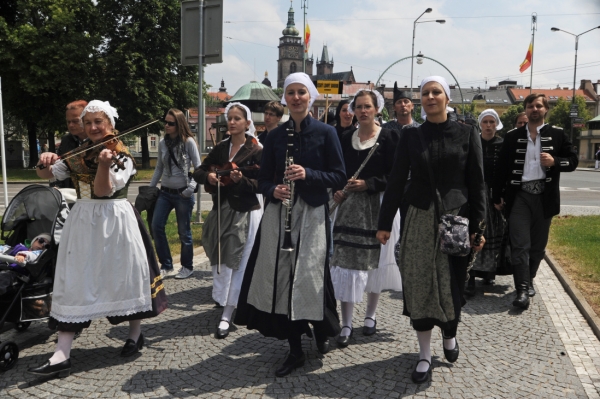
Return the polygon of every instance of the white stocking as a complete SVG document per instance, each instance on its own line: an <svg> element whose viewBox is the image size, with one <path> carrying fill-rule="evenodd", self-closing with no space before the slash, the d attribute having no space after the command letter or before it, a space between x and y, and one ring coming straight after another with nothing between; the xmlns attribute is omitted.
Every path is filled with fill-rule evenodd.
<svg viewBox="0 0 600 399"><path fill-rule="evenodd" d="M226 305L224 308L221 319L221 321L218 328L221 329L228 329L230 325L229 323L234 310L235 310L235 306L230 305Z"/></svg>
<svg viewBox="0 0 600 399"><path fill-rule="evenodd" d="M56 347L55 352L49 361L51 365L57 364L62 362L70 358L70 353L75 333L71 332L59 331L58 334L58 338Z"/></svg>
<svg viewBox="0 0 600 399"><path fill-rule="evenodd" d="M374 320L376 319L375 315L380 295L379 293L367 293L367 304L364 325L368 327L373 327L375 324ZM372 318L372 320L366 318Z"/></svg>
<svg viewBox="0 0 600 399"><path fill-rule="evenodd" d="M350 302L341 302L342 323L342 327L350 327L348 328L342 328L341 333L340 331L340 336L348 336L351 334L352 322L354 303Z"/></svg>
<svg viewBox="0 0 600 399"><path fill-rule="evenodd" d="M130 320L129 323L129 339L131 339L137 342L140 336L141 332L141 320Z"/></svg>
<svg viewBox="0 0 600 399"><path fill-rule="evenodd" d="M419 358L424 359L431 362L431 341L432 329L427 331L418 331L416 332L420 349ZM429 368L429 364L425 362L419 362L416 371L421 372L426 372Z"/></svg>

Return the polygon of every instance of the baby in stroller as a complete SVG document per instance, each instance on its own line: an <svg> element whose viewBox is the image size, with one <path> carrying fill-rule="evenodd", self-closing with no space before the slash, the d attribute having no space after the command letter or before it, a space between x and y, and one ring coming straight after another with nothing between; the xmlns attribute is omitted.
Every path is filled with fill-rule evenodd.
<svg viewBox="0 0 600 399"><path fill-rule="evenodd" d="M26 268L20 265L35 261L40 255L45 248L47 248L51 241L51 236L47 233L42 233L32 240L29 248L23 244L18 244L13 247L6 245L0 245L0 253L5 255L14 256L15 263L10 263L8 269L0 271L0 295L5 294L9 288L14 284L19 274L22 275L28 275L29 273ZM11 262L7 256L6 260L1 258L0 261Z"/></svg>

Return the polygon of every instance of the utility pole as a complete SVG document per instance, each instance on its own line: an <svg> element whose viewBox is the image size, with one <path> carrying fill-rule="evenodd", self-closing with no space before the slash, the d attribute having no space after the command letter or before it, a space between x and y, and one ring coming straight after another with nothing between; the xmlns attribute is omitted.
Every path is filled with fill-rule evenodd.
<svg viewBox="0 0 600 399"><path fill-rule="evenodd" d="M533 86L532 84L533 66L535 47L534 46L535 32L537 29L537 13L533 12L532 15L532 23L531 27L532 31L532 52L531 56L530 77L530 95L532 92L532 90Z"/></svg>
<svg viewBox="0 0 600 399"><path fill-rule="evenodd" d="M303 67L302 71L306 74L306 60L307 56L306 39L306 19L307 11L308 7L307 0L302 0L302 4L301 8L304 10L303 13L303 36L302 40L303 56Z"/></svg>

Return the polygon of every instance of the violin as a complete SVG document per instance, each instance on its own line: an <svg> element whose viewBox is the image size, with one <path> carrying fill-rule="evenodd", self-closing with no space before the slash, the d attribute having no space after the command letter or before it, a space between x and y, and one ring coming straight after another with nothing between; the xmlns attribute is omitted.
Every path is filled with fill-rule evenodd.
<svg viewBox="0 0 600 399"><path fill-rule="evenodd" d="M242 171L250 171L257 170L261 167L257 164L247 166L239 167L233 162L229 162L219 165L210 165L209 168L208 173L215 173L224 187L233 184L233 181L230 176L230 173L237 170ZM206 182L204 186L206 192L211 194L216 193L217 187Z"/></svg>
<svg viewBox="0 0 600 399"><path fill-rule="evenodd" d="M92 147L85 151L84 160L89 161L98 162L97 160L101 152L106 149L117 153L117 155L113 155L111 159L112 159L115 173L118 169L124 170L125 168L124 162L127 162L127 157L123 154L126 149L125 145L118 139L114 133L112 133L105 136L104 138L97 142L93 143L91 141L87 142L88 147ZM84 144L82 150L86 150L85 149Z"/></svg>

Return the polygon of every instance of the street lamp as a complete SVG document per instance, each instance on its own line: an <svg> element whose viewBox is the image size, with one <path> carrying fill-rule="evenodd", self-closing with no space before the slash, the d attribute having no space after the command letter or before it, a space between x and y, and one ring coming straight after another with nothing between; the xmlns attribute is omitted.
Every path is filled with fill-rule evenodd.
<svg viewBox="0 0 600 399"><path fill-rule="evenodd" d="M575 55L574 70L573 87L572 106L576 105L575 104L576 86L576 75L577 61L578 41L580 36L593 30L600 28L600 26L598 26L577 35L567 31L554 27L550 29L554 32L561 31L575 37ZM571 119L571 126L570 139L573 143L573 119Z"/></svg>
<svg viewBox="0 0 600 399"><path fill-rule="evenodd" d="M426 13L431 13L432 9L433 8L428 8L414 21L413 26L412 46L411 61L411 89L410 87L411 95L411 102L413 98L413 79L414 57L414 47L416 28L417 23L436 22L442 24L443 24L447 21L443 20L431 20L418 22L419 19Z"/></svg>

